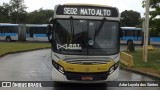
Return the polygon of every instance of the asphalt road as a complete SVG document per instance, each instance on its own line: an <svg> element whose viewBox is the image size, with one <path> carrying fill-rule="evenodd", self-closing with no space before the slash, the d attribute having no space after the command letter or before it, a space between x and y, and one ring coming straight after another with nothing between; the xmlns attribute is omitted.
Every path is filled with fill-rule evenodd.
<svg viewBox="0 0 160 90"><path fill-rule="evenodd" d="M51 81L51 63L50 52L52 52L48 49L46 50L40 50L28 52L13 54L8 55L1 58L0 59L0 81ZM88 87L86 83L85 87L83 84L76 85L72 84L68 87L63 86L65 85L61 85L57 87L38 88L0 88L0 90L22 90L20 89L27 90L78 90L76 89L81 90L121 90L119 89L126 90L152 90L160 90L160 87L153 88L149 87L124 87L110 87L98 85L98 86L95 85L89 86ZM155 80L149 77L134 73L122 70L120 70L120 75L118 81L153 81ZM122 46L121 49L122 50L126 49L126 46Z"/></svg>

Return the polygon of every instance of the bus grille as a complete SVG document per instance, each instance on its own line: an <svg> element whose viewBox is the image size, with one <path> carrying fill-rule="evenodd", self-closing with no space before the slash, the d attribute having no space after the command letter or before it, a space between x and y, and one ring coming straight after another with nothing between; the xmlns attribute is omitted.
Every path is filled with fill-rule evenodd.
<svg viewBox="0 0 160 90"><path fill-rule="evenodd" d="M89 65L102 64L106 64L112 60L109 58L103 58L99 57L91 58L87 58L83 57L85 58L67 58L63 60L67 63L74 64L78 64Z"/></svg>
<svg viewBox="0 0 160 90"><path fill-rule="evenodd" d="M74 64L81 64L88 65L101 64L105 64L109 62L105 61L100 60L102 61L98 60L93 60L95 61L91 60L78 60L76 61L67 61L67 63Z"/></svg>

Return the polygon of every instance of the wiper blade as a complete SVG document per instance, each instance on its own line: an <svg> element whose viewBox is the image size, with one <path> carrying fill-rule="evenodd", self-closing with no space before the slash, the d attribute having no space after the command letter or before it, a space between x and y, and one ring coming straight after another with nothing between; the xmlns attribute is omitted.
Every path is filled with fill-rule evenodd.
<svg viewBox="0 0 160 90"><path fill-rule="evenodd" d="M70 19L71 31L71 36L72 34L71 39L72 44L74 40L74 28L73 21L73 17L71 15Z"/></svg>
<svg viewBox="0 0 160 90"><path fill-rule="evenodd" d="M98 35L102 28L106 20L106 18L103 18L103 20L95 31L95 36L94 34L95 37L98 36Z"/></svg>

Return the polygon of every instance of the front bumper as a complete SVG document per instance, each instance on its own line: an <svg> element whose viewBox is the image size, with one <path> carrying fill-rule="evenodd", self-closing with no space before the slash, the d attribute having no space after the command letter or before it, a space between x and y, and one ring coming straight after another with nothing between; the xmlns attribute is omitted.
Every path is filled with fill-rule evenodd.
<svg viewBox="0 0 160 90"><path fill-rule="evenodd" d="M107 81L113 81L117 79L119 75L119 66L113 73L109 74L107 73L109 72L99 73L78 73L66 72L63 74L58 71L58 70L53 67L52 70L52 80L55 81L60 82L64 82L79 83L103 83ZM83 76L89 76L93 77L93 80L87 81L89 80L81 80L82 75Z"/></svg>

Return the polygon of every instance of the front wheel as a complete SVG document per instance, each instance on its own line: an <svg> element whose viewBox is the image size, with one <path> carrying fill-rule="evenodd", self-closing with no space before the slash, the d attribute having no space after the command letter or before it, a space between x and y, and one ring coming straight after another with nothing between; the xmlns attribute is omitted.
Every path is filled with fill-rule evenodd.
<svg viewBox="0 0 160 90"><path fill-rule="evenodd" d="M10 42L11 41L11 37L9 36L7 36L6 39L7 42Z"/></svg>
<svg viewBox="0 0 160 90"><path fill-rule="evenodd" d="M133 41L134 40L130 39L127 41L127 46L129 43L133 43Z"/></svg>

